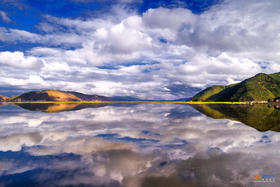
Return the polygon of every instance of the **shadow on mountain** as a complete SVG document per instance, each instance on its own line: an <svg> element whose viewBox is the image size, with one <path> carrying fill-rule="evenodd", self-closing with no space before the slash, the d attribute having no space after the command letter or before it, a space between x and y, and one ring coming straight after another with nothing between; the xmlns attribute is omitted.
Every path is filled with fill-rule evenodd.
<svg viewBox="0 0 280 187"><path fill-rule="evenodd" d="M268 130L280 132L280 110L273 106L265 105L261 104L249 105L207 105L203 104L205 105L192 105L192 108L193 107L202 113L208 116L209 117L216 119L229 119L241 122L258 130L259 131L268 131Z"/></svg>
<svg viewBox="0 0 280 187"><path fill-rule="evenodd" d="M61 112L66 111L70 111L79 110L87 108L97 108L106 106L108 104L102 103L18 103L15 105L17 105L25 109L33 111L39 111L49 113Z"/></svg>

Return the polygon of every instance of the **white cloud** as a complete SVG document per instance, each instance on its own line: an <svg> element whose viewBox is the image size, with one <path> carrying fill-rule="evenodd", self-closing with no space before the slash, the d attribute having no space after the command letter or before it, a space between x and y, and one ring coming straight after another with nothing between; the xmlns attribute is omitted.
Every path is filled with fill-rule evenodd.
<svg viewBox="0 0 280 187"><path fill-rule="evenodd" d="M25 56L23 52L19 52L18 51L14 52L0 52L0 64L10 66L17 68L25 68L34 69L38 69L42 68L43 64L43 62L34 57L30 56Z"/></svg>
<svg viewBox="0 0 280 187"><path fill-rule="evenodd" d="M152 9L146 10L148 11L143 14L143 20L146 26L153 28L160 28L165 29L163 28L171 29L176 32L181 26L182 28L182 24L191 24L195 22L196 16L192 14L190 10L181 8L170 9L164 8L158 8L156 9Z"/></svg>
<svg viewBox="0 0 280 187"><path fill-rule="evenodd" d="M193 30L186 29L179 33L183 36L179 39L192 47L206 49L206 52L217 53L225 51L233 53L235 55L241 55L248 58L254 58L254 60L261 60L268 57L267 53L269 54L274 53L274 59L279 59L279 54L277 48L279 48L279 36L277 31L280 25L278 10L280 6L279 2L275 1L262 1L252 0L244 2L244 1L236 0L238 1L228 1L218 6L213 7L213 8L201 15L195 24ZM266 59L269 60L274 60L272 59Z"/></svg>
<svg viewBox="0 0 280 187"><path fill-rule="evenodd" d="M4 42L15 43L32 43L41 44L45 45L56 46L60 45L69 47L78 47L81 45L81 41L85 40L85 38L74 33L59 33L43 35L38 34L27 31L16 29L7 29L3 27L0 27L0 41Z"/></svg>
<svg viewBox="0 0 280 187"><path fill-rule="evenodd" d="M0 41L5 42L15 42L19 41L35 43L33 42L39 42L41 38L40 35L32 33L31 33L27 31L16 29L7 29L3 27L0 27Z"/></svg>
<svg viewBox="0 0 280 187"><path fill-rule="evenodd" d="M5 12L0 10L0 17L3 21L8 23L12 22L12 21Z"/></svg>

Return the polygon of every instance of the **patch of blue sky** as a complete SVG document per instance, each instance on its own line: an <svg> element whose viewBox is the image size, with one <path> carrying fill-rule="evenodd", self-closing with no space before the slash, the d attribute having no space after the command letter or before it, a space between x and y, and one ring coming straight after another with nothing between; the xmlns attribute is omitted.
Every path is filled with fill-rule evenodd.
<svg viewBox="0 0 280 187"><path fill-rule="evenodd" d="M120 135L116 133L107 133L105 134L99 134L95 136L97 137L106 138L110 138L117 137Z"/></svg>
<svg viewBox="0 0 280 187"><path fill-rule="evenodd" d="M64 17L73 18L83 16L87 16L89 12L93 12L95 10L99 10L108 6L110 6L110 1L103 2L101 1L89 1L86 3L77 2L73 1L65 0L58 0L60 1L54 0L28 0L28 5L34 9L38 10L39 11L44 14L47 14L52 15L58 17Z"/></svg>
<svg viewBox="0 0 280 187"><path fill-rule="evenodd" d="M30 49L36 47L40 47L41 45L42 44L30 43L23 43L21 42L20 44L17 42L10 43L0 42L0 51L20 51L25 52Z"/></svg>
<svg viewBox="0 0 280 187"><path fill-rule="evenodd" d="M116 66L110 65L104 65L102 66L97 66L97 68L107 70L117 70L121 68Z"/></svg>
<svg viewBox="0 0 280 187"><path fill-rule="evenodd" d="M152 65L159 64L161 63L154 61L150 61L148 62L144 60L142 61L130 62L126 62L116 65L106 65L98 66L96 67L100 69L111 70L117 70L121 68L122 66L124 67L139 66L150 65L148 66ZM145 72L150 72L147 68L147 71Z"/></svg>
<svg viewBox="0 0 280 187"><path fill-rule="evenodd" d="M145 65L152 65L159 64L161 63L156 61L152 61L142 60L144 61L139 61L127 62L121 63L120 66L123 66L128 67L138 65L138 66Z"/></svg>
<svg viewBox="0 0 280 187"><path fill-rule="evenodd" d="M11 20L11 22L8 22L0 21L0 27L4 27L13 29L17 29L22 30L34 32L34 26L38 24L41 20L41 16L40 12L27 8L23 9L18 9L13 7L9 7L5 8L6 7L0 9L0 10L4 11ZM0 5L1 7L1 3Z"/></svg>
<svg viewBox="0 0 280 187"><path fill-rule="evenodd" d="M187 8L191 10L194 14L200 14L209 9L212 6L220 3L224 0L144 0L142 4L141 4L139 8L139 12L142 13L151 8L165 7L166 8L176 8L180 7L183 8Z"/></svg>

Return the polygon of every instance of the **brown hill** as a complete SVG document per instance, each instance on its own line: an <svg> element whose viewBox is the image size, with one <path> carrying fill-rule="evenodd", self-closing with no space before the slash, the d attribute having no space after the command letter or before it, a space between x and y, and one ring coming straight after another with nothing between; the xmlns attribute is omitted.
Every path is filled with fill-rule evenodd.
<svg viewBox="0 0 280 187"><path fill-rule="evenodd" d="M9 100L9 97L4 96L0 95L0 102L1 102Z"/></svg>
<svg viewBox="0 0 280 187"><path fill-rule="evenodd" d="M42 91L34 91L22 94L22 95L13 98L9 101L15 102L19 102L38 101L55 101L59 102L74 101L105 101L110 99L108 98L103 96L93 95L88 95L76 92L72 92L55 90L44 90Z"/></svg>

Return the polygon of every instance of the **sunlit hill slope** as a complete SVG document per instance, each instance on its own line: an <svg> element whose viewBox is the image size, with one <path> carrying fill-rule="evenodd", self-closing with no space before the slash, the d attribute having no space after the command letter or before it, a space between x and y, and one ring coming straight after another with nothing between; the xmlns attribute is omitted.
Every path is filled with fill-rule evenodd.
<svg viewBox="0 0 280 187"><path fill-rule="evenodd" d="M95 95L88 95L76 92L72 92L55 90L44 90L42 91L34 91L22 94L22 95L11 98L9 101L14 102L36 101L55 101L59 102L74 101L100 101L109 100L107 97Z"/></svg>
<svg viewBox="0 0 280 187"><path fill-rule="evenodd" d="M5 101L9 99L9 97L4 96L0 95L0 102L3 101Z"/></svg>

